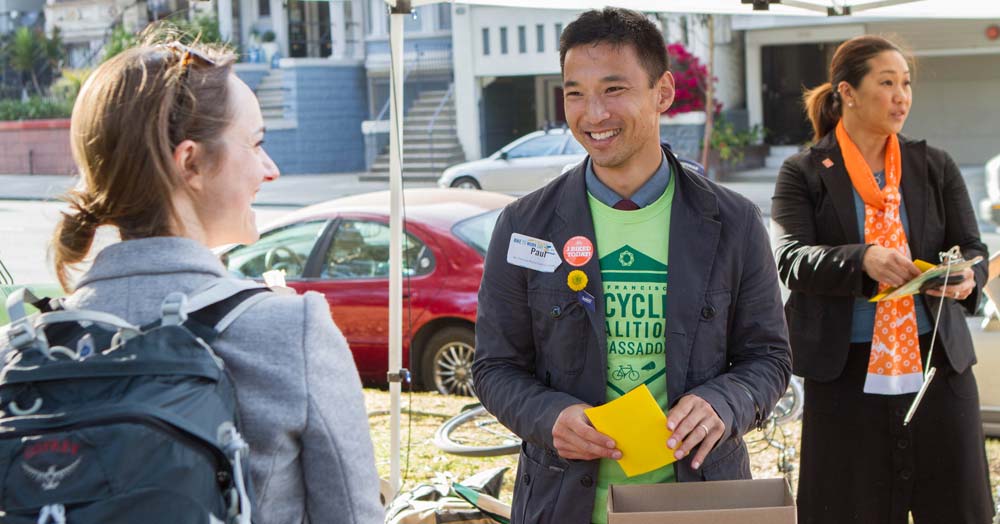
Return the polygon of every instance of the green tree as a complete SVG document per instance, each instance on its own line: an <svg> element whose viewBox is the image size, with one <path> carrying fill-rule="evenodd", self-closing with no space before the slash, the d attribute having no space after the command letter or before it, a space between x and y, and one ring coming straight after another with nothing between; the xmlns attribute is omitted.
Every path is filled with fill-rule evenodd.
<svg viewBox="0 0 1000 524"><path fill-rule="evenodd" d="M36 92L40 95L42 91L38 79L36 65L43 58L44 52L35 31L27 27L20 27L15 32L6 49L8 55L11 68L21 75L22 81L25 75L29 75Z"/></svg>
<svg viewBox="0 0 1000 524"><path fill-rule="evenodd" d="M20 74L22 81L25 76L29 77L35 92L39 96L43 95L43 87L40 79L44 74L46 78L51 78L54 71L58 70L63 57L63 47L58 27L54 30L52 38L47 38L41 29L25 27L19 27L8 42L4 50L7 55L10 67Z"/></svg>

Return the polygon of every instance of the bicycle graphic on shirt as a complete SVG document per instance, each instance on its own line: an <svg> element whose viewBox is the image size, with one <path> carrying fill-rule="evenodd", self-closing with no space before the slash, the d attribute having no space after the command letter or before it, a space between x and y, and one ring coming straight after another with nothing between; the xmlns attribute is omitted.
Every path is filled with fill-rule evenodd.
<svg viewBox="0 0 1000 524"><path fill-rule="evenodd" d="M639 372L635 370L630 364L619 365L618 369L614 370L612 374L613 379L618 381L623 380L627 378L632 381L635 381L639 379Z"/></svg>

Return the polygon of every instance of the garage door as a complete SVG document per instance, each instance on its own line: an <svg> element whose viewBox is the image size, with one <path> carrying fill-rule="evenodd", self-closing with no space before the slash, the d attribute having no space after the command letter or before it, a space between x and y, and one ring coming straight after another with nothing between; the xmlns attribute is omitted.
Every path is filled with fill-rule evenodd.
<svg viewBox="0 0 1000 524"><path fill-rule="evenodd" d="M959 165L980 165L1000 152L1000 54L918 58L914 80L914 100L910 115L903 133L911 137L926 139L930 145L942 148L950 153Z"/></svg>

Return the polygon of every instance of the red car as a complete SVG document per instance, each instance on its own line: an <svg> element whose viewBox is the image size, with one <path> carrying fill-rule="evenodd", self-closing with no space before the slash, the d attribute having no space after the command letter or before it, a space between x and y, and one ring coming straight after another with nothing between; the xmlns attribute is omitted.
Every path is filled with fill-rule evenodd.
<svg viewBox="0 0 1000 524"><path fill-rule="evenodd" d="M403 250L403 366L411 370L418 384L445 394L472 395L471 365L474 352L474 325L485 252L500 210L514 199L510 196L487 192L452 189L418 189L404 191L406 233ZM347 339L362 379L368 383L386 383L388 356L389 192L377 192L332 200L296 211L266 229L255 244L233 247L221 256L230 271L239 276L261 280L263 271L285 269L287 285L301 292L314 290L326 296L334 320Z"/></svg>

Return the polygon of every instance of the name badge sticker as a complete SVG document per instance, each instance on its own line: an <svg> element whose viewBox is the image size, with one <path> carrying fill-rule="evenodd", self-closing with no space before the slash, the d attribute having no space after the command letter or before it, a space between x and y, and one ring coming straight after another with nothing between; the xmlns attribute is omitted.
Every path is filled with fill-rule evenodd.
<svg viewBox="0 0 1000 524"><path fill-rule="evenodd" d="M510 240L507 256L507 262L514 265L542 272L551 273L562 263L561 259L552 242L531 237L517 233L512 233Z"/></svg>
<svg viewBox="0 0 1000 524"><path fill-rule="evenodd" d="M585 265L592 259L594 252L594 247L591 241L587 238L583 236L576 236L569 239L564 246L563 251L563 255L567 263L578 268Z"/></svg>

